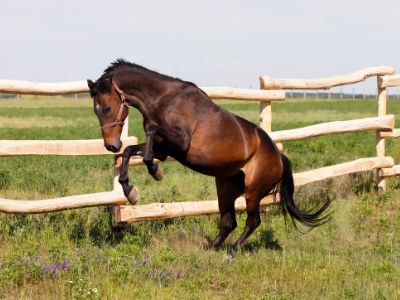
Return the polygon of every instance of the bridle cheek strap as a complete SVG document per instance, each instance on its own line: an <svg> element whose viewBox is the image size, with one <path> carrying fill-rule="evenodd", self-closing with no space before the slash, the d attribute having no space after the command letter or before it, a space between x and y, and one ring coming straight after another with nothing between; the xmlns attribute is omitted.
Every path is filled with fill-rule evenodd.
<svg viewBox="0 0 400 300"><path fill-rule="evenodd" d="M129 110L129 105L123 92L117 85L114 80L113 82L112 80L112 84L115 89L121 100L121 105L120 103L119 111L117 117L115 121L105 125L101 126L101 129L105 129L113 127L118 125L122 126L124 125L124 121L122 120L121 119L123 113L124 107L127 107Z"/></svg>

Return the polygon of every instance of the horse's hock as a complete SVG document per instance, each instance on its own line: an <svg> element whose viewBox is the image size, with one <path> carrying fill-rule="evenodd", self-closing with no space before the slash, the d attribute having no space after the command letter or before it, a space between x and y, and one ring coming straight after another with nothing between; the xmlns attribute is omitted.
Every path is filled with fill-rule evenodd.
<svg viewBox="0 0 400 300"><path fill-rule="evenodd" d="M294 174L295 185L299 186L333 177L356 172L375 170L378 190L383 192L386 188L385 177L400 175L400 165L395 165L393 158L386 156L385 149L385 138L400 138L400 129L394 129L395 117L387 114L387 88L400 86L400 75L394 75L394 68L386 66L378 66L365 69L346 75L320 79L278 79L265 76L260 76L260 89L256 90L224 87L209 87L201 88L213 99L227 99L260 102L260 127L267 131L282 151L284 141L300 140L327 135L366 131L376 131L376 157L362 158L348 162ZM114 182L113 191L42 200L13 200L0 198L0 212L20 214L29 214L59 211L69 209L103 205L111 205L114 224L137 221L168 219L178 217L219 213L217 200L165 203L156 203L145 205L129 205L118 182L119 171L121 164L121 154L126 145L137 144L137 138L129 135L126 123L121 136L123 146L120 153L113 154L105 149L102 140L2 140L0 144L0 156L39 155L96 155L103 154L114 155ZM352 84L363 81L372 76L377 76L378 98L378 109L377 116L354 120L330 122L288 130L271 132L272 116L271 106L273 101L285 101L285 90L317 90ZM35 83L23 81L0 80L0 93L42 95L62 95L88 92L86 81L59 83ZM245 210L245 199L239 196L235 204L236 210ZM142 158L134 157L129 160L129 166L143 165ZM273 201L272 196L262 199L261 206L270 205ZM130 200L135 203L138 192Z"/></svg>

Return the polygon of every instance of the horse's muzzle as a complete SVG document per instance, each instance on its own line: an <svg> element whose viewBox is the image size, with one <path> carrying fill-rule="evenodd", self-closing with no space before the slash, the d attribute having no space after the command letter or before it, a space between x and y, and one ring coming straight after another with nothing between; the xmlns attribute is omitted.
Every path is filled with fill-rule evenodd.
<svg viewBox="0 0 400 300"><path fill-rule="evenodd" d="M116 153L120 150L118 149L113 145L109 144L105 146L107 150L111 152Z"/></svg>

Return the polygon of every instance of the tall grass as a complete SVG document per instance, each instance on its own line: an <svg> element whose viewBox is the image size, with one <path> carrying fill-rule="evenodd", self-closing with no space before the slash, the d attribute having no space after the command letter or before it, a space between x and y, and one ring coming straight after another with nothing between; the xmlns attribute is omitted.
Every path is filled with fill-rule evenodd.
<svg viewBox="0 0 400 300"><path fill-rule="evenodd" d="M288 299L297 298L318 299L322 298L395 299L400 297L400 195L397 191L398 179L389 180L389 191L382 195L375 195L373 177L369 173L342 177L306 186L297 191L296 196L301 202L326 197L334 199L335 213L331 222L302 236L286 225L275 207L262 214L262 224L246 243L242 251L234 256L225 249L217 253L209 247L217 232L219 216L194 217L161 222L142 222L111 230L108 208L93 208L30 216L0 215L0 297L7 299L150 299ZM0 197L19 199L36 199L111 190L112 156L63 157L55 156L1 158L0 168ZM21 99L0 101L0 139L76 139L101 138L98 122L92 111L90 100L68 100L57 97L26 97ZM317 138L304 141L285 143L285 150L297 171L328 165L361 157L375 155L375 133L360 133ZM130 175L141 192L141 203L180 201L217 198L213 179L193 172L175 163L164 163L165 176L162 182L154 182L143 167L130 168ZM323 121L342 120L376 115L377 105L375 101L344 101L308 100L273 104L273 130L301 127ZM258 120L258 103L221 101L224 107L255 122ZM139 113L130 110L129 133L144 139ZM387 152L399 162L399 142L390 139L387 143ZM238 237L245 221L245 214L238 214L239 227L228 240L228 244ZM388 111L398 112L400 103L391 100Z"/></svg>

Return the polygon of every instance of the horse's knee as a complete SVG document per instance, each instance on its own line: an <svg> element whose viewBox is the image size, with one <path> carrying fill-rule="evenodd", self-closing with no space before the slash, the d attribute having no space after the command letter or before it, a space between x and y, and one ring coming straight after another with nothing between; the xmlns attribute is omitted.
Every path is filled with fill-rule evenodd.
<svg viewBox="0 0 400 300"><path fill-rule="evenodd" d="M127 158L129 159L132 155L132 146L135 146L133 145L126 147L123 152L122 155L123 158Z"/></svg>
<svg viewBox="0 0 400 300"><path fill-rule="evenodd" d="M221 218L220 227L221 230L224 230L230 233L232 231L237 227L237 222L235 217L234 217L229 213L227 213Z"/></svg>

